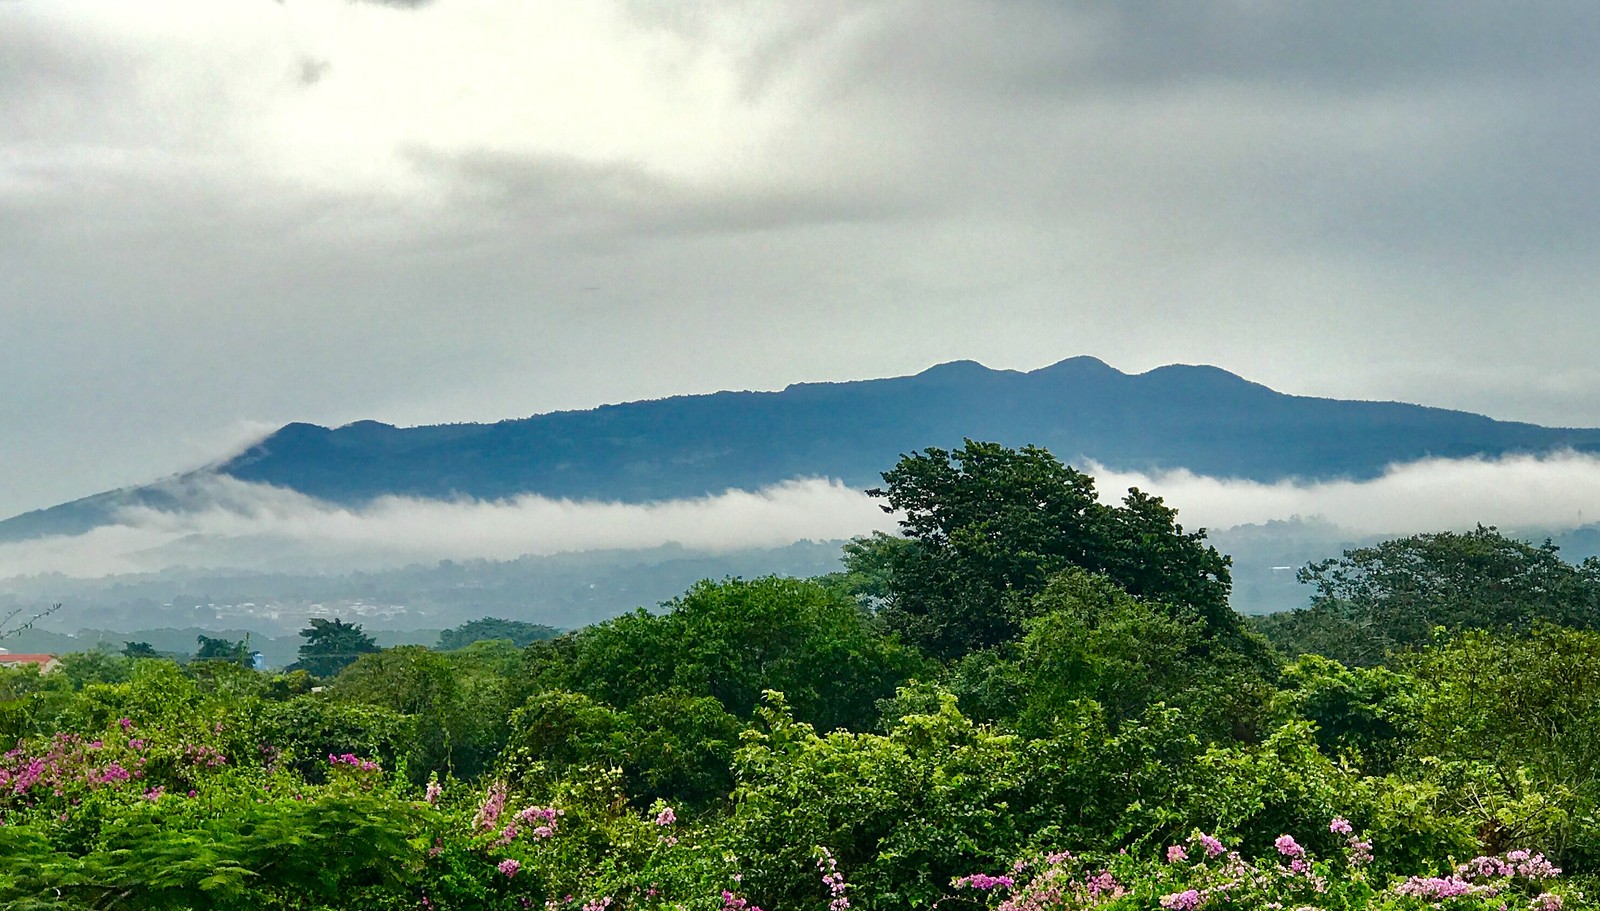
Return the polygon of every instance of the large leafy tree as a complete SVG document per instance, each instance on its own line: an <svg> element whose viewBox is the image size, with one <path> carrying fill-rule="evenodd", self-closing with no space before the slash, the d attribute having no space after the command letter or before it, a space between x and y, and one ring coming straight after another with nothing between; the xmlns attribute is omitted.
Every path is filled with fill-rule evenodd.
<svg viewBox="0 0 1600 911"><path fill-rule="evenodd" d="M1262 622L1263 628L1284 651L1321 653L1352 664L1374 664L1391 652L1428 641L1437 626L1453 631L1476 628L1526 630L1539 620L1582 629L1600 628L1600 560L1590 559L1577 566L1564 561L1550 541L1537 545L1505 536L1492 527L1479 526L1472 531L1418 534L1344 552L1341 557L1312 563L1300 571L1300 580L1315 587L1311 607Z"/></svg>
<svg viewBox="0 0 1600 911"><path fill-rule="evenodd" d="M247 640L234 641L221 638L208 637L202 634L197 636L197 650L195 656L196 661L224 661L246 666L251 664L251 652Z"/></svg>
<svg viewBox="0 0 1600 911"><path fill-rule="evenodd" d="M1231 560L1205 543L1205 531L1186 532L1176 521L1176 512L1158 498L1131 488L1119 506L1100 502L1092 477L1061 463L1045 449L1030 446L1019 450L968 440L961 450L928 449L906 456L883 476L886 486L868 492L886 500L885 511L899 513L902 532L913 546L873 549L890 563L888 590L881 613L890 625L935 656L950 658L1017 638L1032 599L1052 576L1072 566L1102 575L1133 596L1190 610L1202 620L1207 637L1236 634L1241 624L1228 605Z"/></svg>
<svg viewBox="0 0 1600 911"><path fill-rule="evenodd" d="M559 635L560 630L546 625L498 618L485 617L441 632L438 647L442 650L449 651L464 648L476 642L494 640L508 640L519 647L525 647L535 641L551 639Z"/></svg>
<svg viewBox="0 0 1600 911"><path fill-rule="evenodd" d="M784 692L798 715L823 729L869 727L876 719L876 701L892 696L896 687L923 669L925 659L881 632L873 619L841 591L816 581L768 577L757 579L698 583L681 597L667 603L663 615L640 610L584 630L566 642L536 643L533 660L541 688L578 691L624 710L647 698L671 692L715 699L732 715L749 717L766 689Z"/></svg>
<svg viewBox="0 0 1600 911"><path fill-rule="evenodd" d="M307 641L298 648L299 660L292 665L290 670L304 670L318 677L333 676L364 654L373 653L380 650L371 636L364 633L360 625L347 623L337 618L333 620L314 618L309 621L310 625L298 634Z"/></svg>

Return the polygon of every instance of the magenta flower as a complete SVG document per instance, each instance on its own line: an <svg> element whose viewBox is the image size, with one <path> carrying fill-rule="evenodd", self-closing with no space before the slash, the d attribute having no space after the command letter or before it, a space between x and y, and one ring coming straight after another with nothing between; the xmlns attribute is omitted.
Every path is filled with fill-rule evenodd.
<svg viewBox="0 0 1600 911"><path fill-rule="evenodd" d="M1221 841L1213 835L1201 834L1194 839L1201 847L1204 851L1207 857L1215 857L1224 853L1226 849Z"/></svg>
<svg viewBox="0 0 1600 911"><path fill-rule="evenodd" d="M1353 830L1352 824L1346 819L1342 817L1335 817L1330 821L1329 828L1330 833L1344 835L1350 835Z"/></svg>
<svg viewBox="0 0 1600 911"><path fill-rule="evenodd" d="M1200 905L1202 897L1197 890L1190 889L1183 892L1169 894L1160 898L1160 906L1171 911L1192 911Z"/></svg>
<svg viewBox="0 0 1600 911"><path fill-rule="evenodd" d="M1349 854L1349 860L1352 865L1359 866L1369 863L1372 859L1372 845L1370 841L1364 841L1352 835L1348 842Z"/></svg>
<svg viewBox="0 0 1600 911"><path fill-rule="evenodd" d="M1296 842L1292 836L1285 834L1279 836L1275 841L1275 846L1279 854L1288 857L1300 857L1304 855L1305 849Z"/></svg>
<svg viewBox="0 0 1600 911"><path fill-rule="evenodd" d="M1176 864L1187 860L1188 856L1184 847L1180 845L1170 845L1166 850L1166 859L1169 864Z"/></svg>
<svg viewBox="0 0 1600 911"><path fill-rule="evenodd" d="M514 877L521 867L520 861L508 858L501 861L497 866L498 871L508 878Z"/></svg>
<svg viewBox="0 0 1600 911"><path fill-rule="evenodd" d="M655 819L655 825L663 827L671 825L676 822L676 817L673 808L669 806L662 809Z"/></svg>
<svg viewBox="0 0 1600 911"><path fill-rule="evenodd" d="M1009 889L1015 887L1015 881L1012 877L1004 875L996 877L981 873L955 879L951 885L958 888L964 887L984 891L988 891L998 888L1005 888Z"/></svg>
<svg viewBox="0 0 1600 911"><path fill-rule="evenodd" d="M474 819L474 827L481 830L489 830L496 827L499 817L503 811L506 798L506 783L497 781L490 788Z"/></svg>
<svg viewBox="0 0 1600 911"><path fill-rule="evenodd" d="M1413 876L1395 888L1396 892L1402 895L1435 902L1454 897L1480 895L1496 895L1499 886L1474 884L1458 876L1442 877L1417 877Z"/></svg>

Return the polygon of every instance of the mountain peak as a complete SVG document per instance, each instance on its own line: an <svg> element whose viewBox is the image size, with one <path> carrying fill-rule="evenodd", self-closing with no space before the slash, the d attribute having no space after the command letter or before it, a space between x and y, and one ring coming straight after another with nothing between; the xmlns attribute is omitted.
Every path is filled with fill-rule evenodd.
<svg viewBox="0 0 1600 911"><path fill-rule="evenodd" d="M998 372L974 360L962 359L934 365L915 375L915 379L934 380L945 382L963 382L973 378L987 376Z"/></svg>
<svg viewBox="0 0 1600 911"><path fill-rule="evenodd" d="M1047 376L1056 377L1126 375L1098 358L1087 354L1067 358L1029 372L1028 376Z"/></svg>

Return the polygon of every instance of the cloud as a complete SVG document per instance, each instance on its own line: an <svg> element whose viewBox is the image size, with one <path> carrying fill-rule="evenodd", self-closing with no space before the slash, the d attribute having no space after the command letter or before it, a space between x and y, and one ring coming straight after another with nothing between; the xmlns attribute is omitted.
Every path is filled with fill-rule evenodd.
<svg viewBox="0 0 1600 911"><path fill-rule="evenodd" d="M287 490L214 477L172 487L179 509L129 508L115 522L84 535L0 545L0 579L48 572L87 577L171 567L334 571L381 568L442 559L502 559L586 550L642 549L673 543L711 554L782 546L802 539L830 540L896 527L876 500L838 483L816 479L791 481L765 489L644 505L556 500L532 496L494 502L384 498L360 508L337 507ZM1185 471L1146 475L1089 467L1103 499L1114 499L1131 486L1162 496L1187 528L1207 527L1213 530L1303 516L1357 535L1399 535L1488 524L1552 534L1600 519L1600 457L1566 453L1499 459L1429 460L1397 465L1372 481L1268 484L1203 477Z"/></svg>
<svg viewBox="0 0 1600 911"><path fill-rule="evenodd" d="M1092 467L1101 494L1133 487L1161 496L1178 509L1185 526L1221 529L1293 517L1316 518L1362 535L1398 535L1449 529L1467 529L1479 523L1509 530L1524 529L1553 533L1600 520L1600 457L1569 452L1542 456L1513 456L1500 459L1431 459L1391 466L1378 478L1368 481L1258 483L1200 476L1186 471L1153 474L1119 473Z"/></svg>
<svg viewBox="0 0 1600 911"><path fill-rule="evenodd" d="M715 496L645 505L557 500L531 496L496 502L383 498L358 509L337 507L288 490L219 477L185 482L171 489L182 509L127 508L114 523L82 535L0 545L0 577L53 572L81 576L150 571L176 565L204 567L347 569L389 566L442 559L512 559L523 555L607 549L642 549L675 542L693 550L712 553L786 545L802 539L827 540L893 527L893 521L860 492L822 480L796 480L753 492L734 491Z"/></svg>

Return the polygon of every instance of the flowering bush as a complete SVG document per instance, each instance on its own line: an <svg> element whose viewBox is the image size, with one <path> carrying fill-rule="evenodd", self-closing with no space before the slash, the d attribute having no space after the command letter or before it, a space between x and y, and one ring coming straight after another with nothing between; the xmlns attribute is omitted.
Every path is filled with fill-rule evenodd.
<svg viewBox="0 0 1600 911"><path fill-rule="evenodd" d="M1125 853L1109 858L1104 867L1083 862L1066 853L1046 855L1040 862L1018 861L1007 875L972 874L953 881L956 896L966 892L985 894L994 911L1061 911L1095 908L1159 908L1168 911L1244 911L1248 909L1420 909L1434 907L1471 911L1559 911L1584 903L1583 894L1556 886L1561 871L1541 855L1518 849L1501 856L1481 856L1455 866L1447 875L1396 877L1384 884L1370 881L1371 847L1343 817L1334 818L1328 831L1348 839L1340 856L1318 860L1289 833L1276 837L1272 854L1250 860L1209 833L1195 832L1183 843L1166 846L1161 862L1136 859Z"/></svg>

